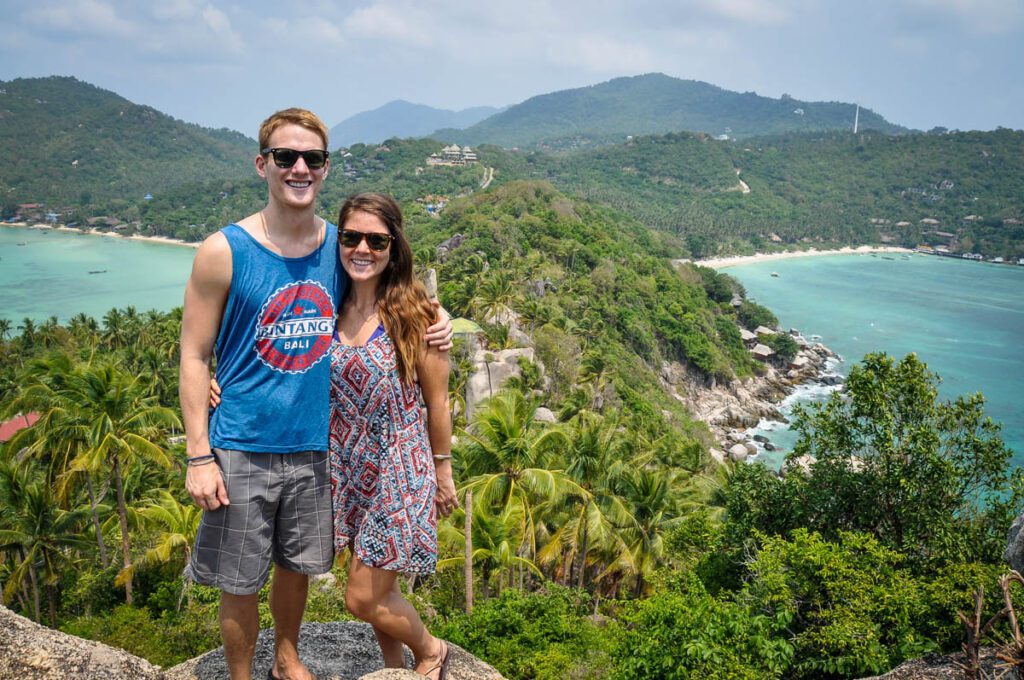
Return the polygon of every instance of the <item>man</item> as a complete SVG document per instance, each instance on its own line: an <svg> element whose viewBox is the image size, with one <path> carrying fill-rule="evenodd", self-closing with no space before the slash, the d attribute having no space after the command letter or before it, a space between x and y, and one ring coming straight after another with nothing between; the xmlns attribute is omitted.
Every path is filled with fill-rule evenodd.
<svg viewBox="0 0 1024 680"><path fill-rule="evenodd" d="M180 394L187 438L186 489L204 512L186 577L221 589L220 627L231 680L250 680L255 646L259 630L258 593L267 580L272 560L275 565L269 601L275 628L275 660L269 677L284 680L308 680L313 677L298 658L297 641L307 595L308 576L328 572L333 562L330 480L327 467L329 407L329 347L333 333L335 312L347 282L338 264L337 228L315 215L315 199L329 170L327 127L312 112L293 108L274 113L260 126L256 171L268 184L268 203L262 210L210 236L198 249L185 295L181 343ZM211 358L215 347L222 404L209 415ZM427 330L430 343L447 345L451 326L446 319Z"/></svg>

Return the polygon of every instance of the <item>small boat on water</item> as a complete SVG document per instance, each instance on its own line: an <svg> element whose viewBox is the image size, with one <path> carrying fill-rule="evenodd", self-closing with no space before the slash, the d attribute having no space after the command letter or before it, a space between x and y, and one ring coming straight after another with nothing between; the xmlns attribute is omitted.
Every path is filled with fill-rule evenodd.
<svg viewBox="0 0 1024 680"><path fill-rule="evenodd" d="M909 260L912 258L908 255L904 255L900 257L903 260Z"/></svg>
<svg viewBox="0 0 1024 680"><path fill-rule="evenodd" d="M882 256L882 259L893 261L895 261L895 258L890 256Z"/></svg>
<svg viewBox="0 0 1024 680"><path fill-rule="evenodd" d="M18 246L25 246L28 244L24 242L19 242L15 244Z"/></svg>
<svg viewBox="0 0 1024 680"><path fill-rule="evenodd" d="M96 274L100 274L105 273L109 270L103 269L105 270L91 270L87 273L91 275Z"/></svg>
<svg viewBox="0 0 1024 680"><path fill-rule="evenodd" d="M780 275L776 272L771 272L770 276L773 277L778 278L779 276Z"/></svg>

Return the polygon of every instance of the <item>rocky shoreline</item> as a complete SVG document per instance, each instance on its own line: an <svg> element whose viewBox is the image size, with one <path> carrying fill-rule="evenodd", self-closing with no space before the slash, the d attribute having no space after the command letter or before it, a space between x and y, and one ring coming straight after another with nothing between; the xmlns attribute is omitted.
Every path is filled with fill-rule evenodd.
<svg viewBox="0 0 1024 680"><path fill-rule="evenodd" d="M783 367L765 363L765 372L761 375L718 385L707 386L686 379L685 370L679 364L663 367L662 378L674 387L673 391L697 419L706 423L714 436L717 446L711 446L711 454L719 463L727 461L741 462L764 451L774 451L775 447L768 437L750 432L763 420L789 422L779 408L779 404L799 387L808 385L837 386L842 384L844 378L834 371L829 362L842 361L839 356L823 344L809 342L794 330L790 332L801 346L796 358Z"/></svg>

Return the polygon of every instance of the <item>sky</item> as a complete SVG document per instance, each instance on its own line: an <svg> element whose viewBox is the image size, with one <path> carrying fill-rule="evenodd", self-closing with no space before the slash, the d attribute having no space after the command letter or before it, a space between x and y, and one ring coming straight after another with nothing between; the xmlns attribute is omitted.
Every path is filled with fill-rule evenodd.
<svg viewBox="0 0 1024 680"><path fill-rule="evenodd" d="M925 131L936 126L962 130L1024 127L1024 0L420 0L279 0L162 0L152 3L133 0L0 0L0 80L67 74L186 121L213 128L230 127L254 138L260 121L279 108L300 106L314 110L329 126L398 98L445 109L516 104L538 94L600 83L616 77L655 72L776 98L785 93L801 100L856 102L893 122Z"/></svg>

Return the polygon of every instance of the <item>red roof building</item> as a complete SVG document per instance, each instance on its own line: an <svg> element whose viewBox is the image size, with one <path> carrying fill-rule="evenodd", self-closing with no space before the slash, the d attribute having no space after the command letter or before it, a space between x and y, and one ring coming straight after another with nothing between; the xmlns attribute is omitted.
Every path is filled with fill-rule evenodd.
<svg viewBox="0 0 1024 680"><path fill-rule="evenodd" d="M5 443L11 439L17 432L33 425L38 421L39 417L38 413L33 412L28 414L20 414L9 420L0 424L0 443Z"/></svg>

